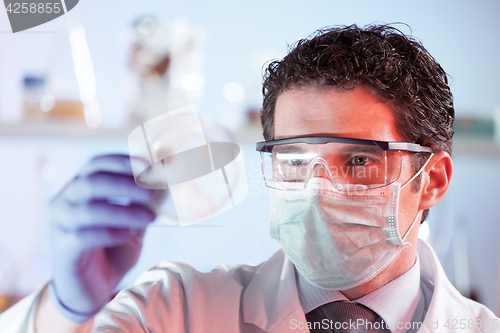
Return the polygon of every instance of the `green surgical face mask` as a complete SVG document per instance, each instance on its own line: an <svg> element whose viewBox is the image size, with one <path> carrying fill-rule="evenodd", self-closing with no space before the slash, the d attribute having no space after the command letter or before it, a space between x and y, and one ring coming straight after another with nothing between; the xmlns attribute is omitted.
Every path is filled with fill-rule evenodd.
<svg viewBox="0 0 500 333"><path fill-rule="evenodd" d="M400 190L410 183L424 169L425 165L410 180L403 185L395 183L379 189L369 190L340 191L336 190L328 179L312 178L304 191L287 191L271 189L271 208L270 231L272 237L281 243L284 253L302 275L312 284L325 289L344 290L364 284L376 276L390 264L403 248L411 246L405 239L408 233L413 227L420 214L419 213L402 238L399 232L398 223L398 211Z"/></svg>

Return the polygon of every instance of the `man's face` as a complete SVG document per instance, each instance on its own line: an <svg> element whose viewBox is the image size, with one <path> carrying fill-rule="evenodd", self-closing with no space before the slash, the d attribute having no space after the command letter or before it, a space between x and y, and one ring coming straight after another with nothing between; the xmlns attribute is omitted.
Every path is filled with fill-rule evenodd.
<svg viewBox="0 0 500 333"><path fill-rule="evenodd" d="M306 87L286 91L279 95L275 108L275 139L312 135L329 135L373 140L405 142L397 130L391 105L380 101L369 91L359 87L349 90L328 87L320 88ZM400 234L403 236L417 215L420 198L420 192L413 192L411 184L401 191L398 217ZM403 153L402 169L400 178L396 181L403 184L414 175L409 153ZM418 228L416 226L408 236L407 240L415 245Z"/></svg>

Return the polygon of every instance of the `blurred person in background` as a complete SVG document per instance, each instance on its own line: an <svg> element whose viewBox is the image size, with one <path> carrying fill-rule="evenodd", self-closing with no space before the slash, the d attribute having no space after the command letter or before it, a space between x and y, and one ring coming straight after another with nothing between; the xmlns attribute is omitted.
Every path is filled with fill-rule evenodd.
<svg viewBox="0 0 500 333"><path fill-rule="evenodd" d="M369 26L361 28L354 25L324 29L296 43L287 56L268 67L263 87L264 101L261 116L265 141L256 145L261 154L266 185L271 188L271 235L281 243L282 249L261 265L219 265L209 273L200 273L186 263L161 262L141 276L133 287L124 289L109 303L111 292L139 257L145 227L156 218L147 206L159 193L135 186L131 165L142 161L122 155L101 156L92 160L51 202L51 241L54 255L53 280L0 316L2 332L295 332L430 332L456 330L467 332L499 332L500 320L484 306L463 297L449 282L433 250L417 236L420 223L424 221L431 207L439 202L448 188L452 174L451 145L454 114L453 101L445 71L418 41L389 26ZM131 204L125 206L112 203L116 197L126 197Z"/></svg>

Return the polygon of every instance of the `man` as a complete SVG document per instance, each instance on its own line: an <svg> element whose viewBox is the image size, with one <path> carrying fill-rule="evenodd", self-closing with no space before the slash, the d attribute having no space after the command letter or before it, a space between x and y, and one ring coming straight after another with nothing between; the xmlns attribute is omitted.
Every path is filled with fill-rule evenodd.
<svg viewBox="0 0 500 333"><path fill-rule="evenodd" d="M417 41L388 26L349 26L322 30L296 44L284 60L272 62L265 77L262 119L265 141L256 145L261 154L266 185L271 187L271 234L284 248L261 265L220 265L208 274L199 273L187 264L162 262L144 274L133 287L123 291L105 306L111 291L137 259L141 245L142 232L129 232L133 229L143 230L154 217L146 207L156 193L134 186L127 158L122 156L105 156L94 159L52 202L52 241L55 250L54 277L49 286L29 297L4 317L22 316L22 322L9 322L24 332L78 332L95 330L99 332L326 332L439 332L444 331L489 332L500 331L500 320L487 308L461 296L447 279L432 249L417 238L418 228L432 206L438 203L447 190L452 173L451 143L454 114L452 97L444 70ZM132 203L127 206L112 205L108 199L125 195Z"/></svg>

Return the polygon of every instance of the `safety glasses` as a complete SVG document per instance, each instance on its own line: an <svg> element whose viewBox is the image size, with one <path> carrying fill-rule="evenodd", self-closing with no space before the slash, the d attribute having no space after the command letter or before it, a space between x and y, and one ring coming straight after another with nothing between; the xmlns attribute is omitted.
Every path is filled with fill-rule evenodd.
<svg viewBox="0 0 500 333"><path fill-rule="evenodd" d="M432 149L418 144L402 142L391 142L330 136L305 136L260 142L257 143L256 150L260 152L262 168L265 184L269 187L282 190L301 190L305 189L309 180L314 177L326 177L331 181L335 188L341 191L353 189L373 189L386 186L399 179L401 173L403 152L422 153L432 153Z"/></svg>

